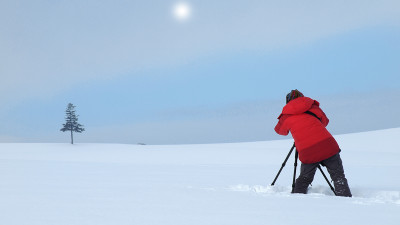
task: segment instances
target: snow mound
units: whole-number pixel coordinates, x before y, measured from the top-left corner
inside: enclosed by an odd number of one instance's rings
[[[375,191],[356,188],[352,188],[354,202],[358,204],[386,203],[393,204],[400,204],[400,191]],[[227,189],[231,191],[238,192],[244,192],[257,194],[263,196],[286,196],[284,197],[293,196],[298,196],[302,194],[291,194],[291,186],[277,186],[249,185],[239,184],[230,186]],[[304,197],[332,196],[334,196],[334,194],[329,187],[327,187],[320,185],[316,185],[311,187],[310,187],[307,195],[301,195]]]

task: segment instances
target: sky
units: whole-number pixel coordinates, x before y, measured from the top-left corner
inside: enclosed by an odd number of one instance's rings
[[[256,0],[186,1],[127,1],[123,0],[105,1],[48,1],[0,0],[0,142],[69,142],[69,134],[60,132],[68,103],[74,104],[81,123],[87,131],[75,135],[75,142],[171,144],[259,141],[282,138],[272,131],[285,101],[285,96],[291,89],[298,89],[311,98],[317,99],[331,120],[328,129],[335,134],[400,127],[400,96],[400,2],[396,0],[302,1],[289,0],[279,1]]]

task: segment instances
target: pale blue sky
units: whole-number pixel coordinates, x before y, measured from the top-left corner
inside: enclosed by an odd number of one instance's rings
[[[400,1],[315,1],[186,1],[192,8],[193,13],[188,21],[177,21],[172,14],[172,7],[177,1],[4,1],[0,3],[0,102],[0,141],[35,142],[68,142],[68,134],[59,131],[64,120],[64,110],[69,102],[74,103],[87,132],[76,135],[76,142],[105,142],[165,144],[253,141],[281,138],[273,133],[273,127],[283,105],[286,93],[295,87],[305,94],[320,101],[332,122],[330,126],[333,133],[344,133],[400,126],[400,119],[396,116],[400,111]]]

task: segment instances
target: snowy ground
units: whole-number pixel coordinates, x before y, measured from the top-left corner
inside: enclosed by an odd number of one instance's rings
[[[354,198],[334,197],[322,175],[317,171],[314,183],[308,195],[290,194],[293,169],[293,154],[274,187],[269,186],[278,171],[292,144],[292,140],[246,143],[198,145],[154,146],[103,144],[0,144],[0,224],[9,225],[101,225],[105,224],[114,225],[180,225],[222,225],[295,224],[299,225],[320,224],[352,224],[400,224],[400,152],[397,142],[400,135],[400,128],[386,130],[337,136],[346,173]]]

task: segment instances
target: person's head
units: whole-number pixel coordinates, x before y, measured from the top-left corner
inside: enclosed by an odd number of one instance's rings
[[[301,92],[296,89],[294,90],[293,90],[286,95],[286,103],[289,103],[290,101],[299,97],[304,97],[304,96]]]

